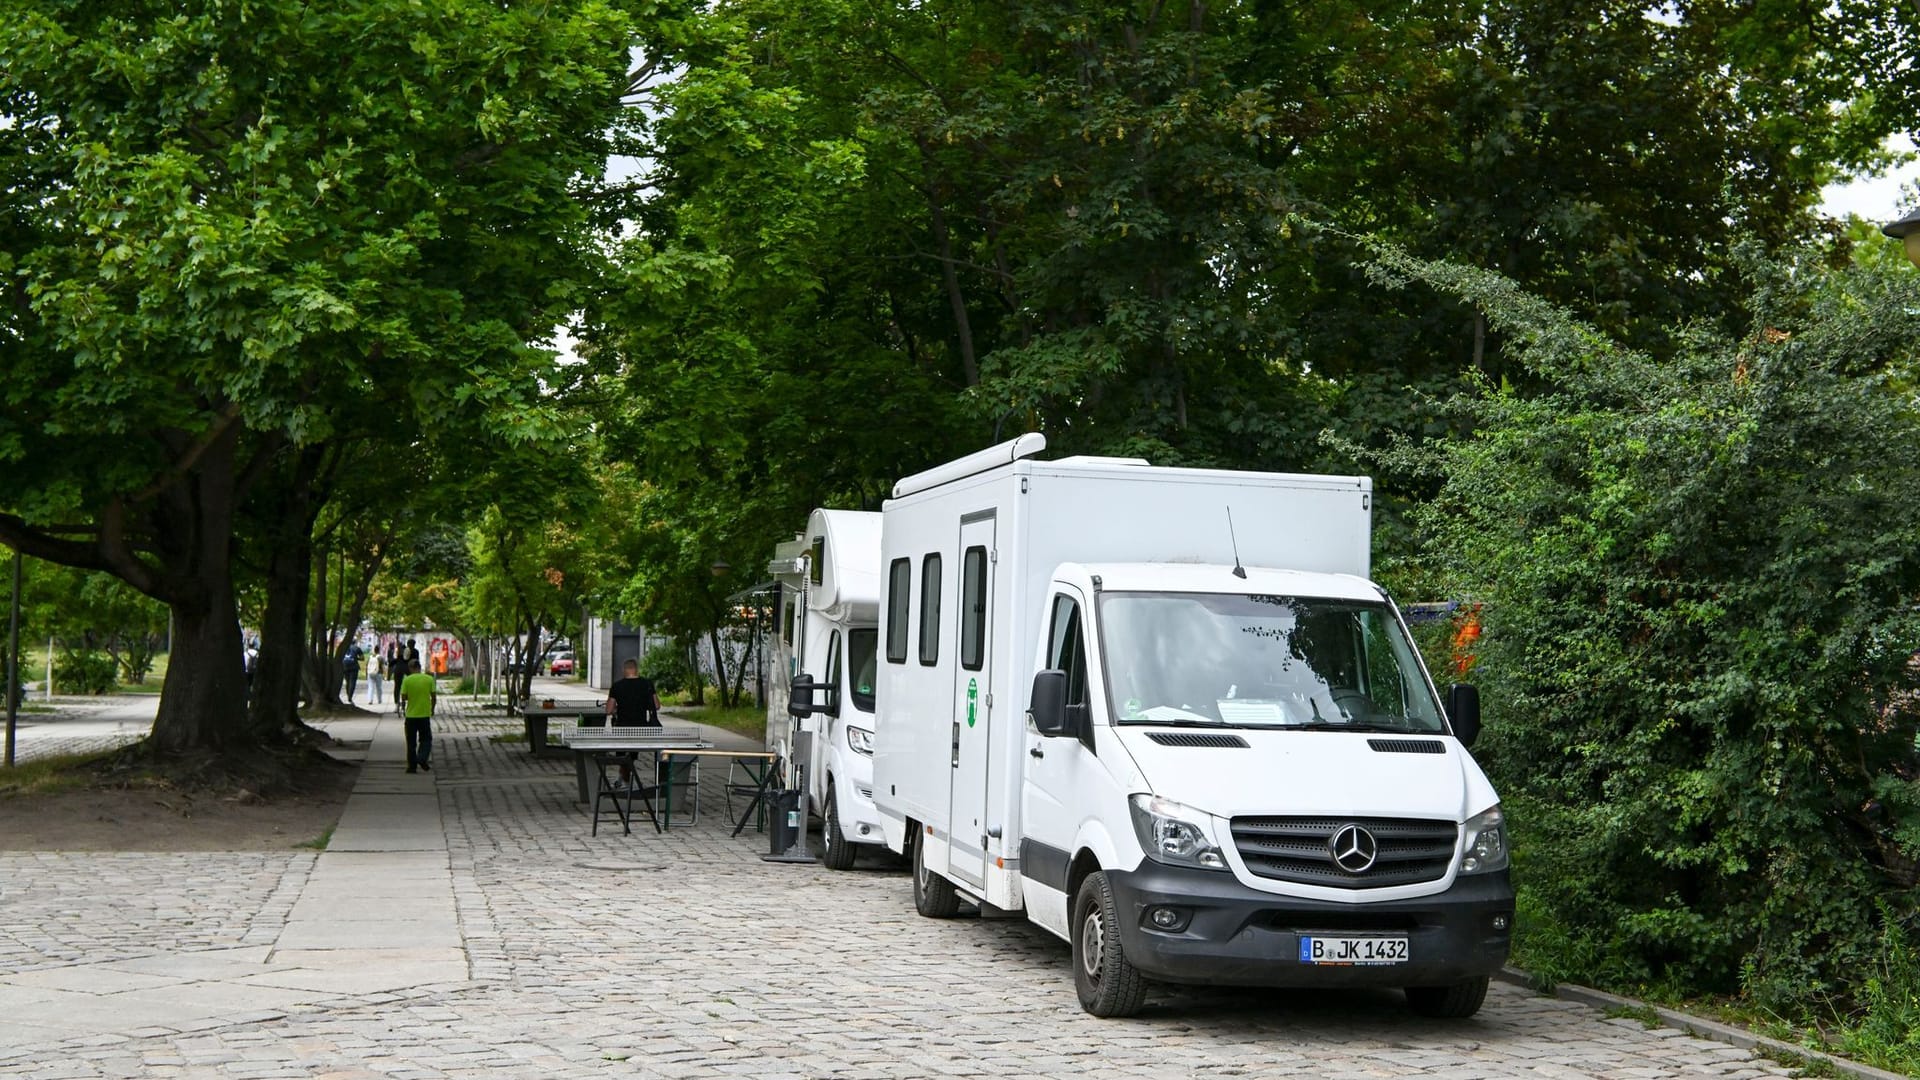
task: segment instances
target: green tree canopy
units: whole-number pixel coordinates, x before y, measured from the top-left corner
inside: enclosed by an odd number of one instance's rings
[[[599,174],[625,80],[631,21],[616,5],[590,0],[531,7],[455,2],[429,6],[375,0],[318,6],[147,3],[107,4],[23,0],[0,28],[0,157],[9,172],[0,200],[6,304],[0,306],[0,342],[10,366],[0,399],[0,540],[42,558],[112,573],[173,608],[177,646],[154,736],[166,748],[232,742],[246,730],[230,555],[239,504],[289,475],[282,456],[341,437],[378,437],[395,442],[463,422],[529,437],[550,432],[549,412],[535,405],[549,357],[530,347],[578,305],[591,217],[576,189]]]

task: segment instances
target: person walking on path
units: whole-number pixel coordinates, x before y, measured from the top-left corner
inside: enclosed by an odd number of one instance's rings
[[[400,692],[401,685],[407,674],[406,659],[400,639],[397,635],[389,645],[387,652],[387,667],[393,686],[396,716],[404,716],[402,700]]]
[[[359,667],[361,652],[359,644],[350,644],[344,651],[341,658],[343,681],[346,701],[349,705],[353,704],[359,678]]]
[[[385,662],[376,645],[375,650],[368,656],[368,687],[370,704],[384,704],[384,683],[383,672],[385,668]]]
[[[401,683],[396,697],[404,703],[404,731],[407,750],[407,772],[430,771],[429,759],[432,745],[431,719],[437,699],[437,684],[432,676],[423,672],[418,659],[408,662],[409,673]]]

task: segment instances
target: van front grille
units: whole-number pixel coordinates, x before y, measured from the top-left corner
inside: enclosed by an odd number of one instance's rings
[[[1453,822],[1422,819],[1272,816],[1233,818],[1231,836],[1243,862],[1254,875],[1271,880],[1353,889],[1367,889],[1435,881],[1445,876],[1454,857],[1458,828]],[[1356,873],[1342,867],[1335,857],[1334,837],[1350,825],[1359,827],[1373,842],[1372,864]]]

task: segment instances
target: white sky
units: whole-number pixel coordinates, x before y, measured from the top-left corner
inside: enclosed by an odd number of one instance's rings
[[[1889,140],[1888,147],[1910,156],[1885,175],[1828,186],[1823,193],[1822,210],[1830,216],[1842,217],[1850,214],[1881,223],[1895,221],[1920,202],[1920,160],[1914,159],[1915,143],[1909,136],[1897,135]]]

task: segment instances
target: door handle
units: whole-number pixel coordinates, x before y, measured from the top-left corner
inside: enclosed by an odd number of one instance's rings
[[[1044,758],[1044,752],[1037,746],[1029,749],[1030,756],[1034,758]]]

